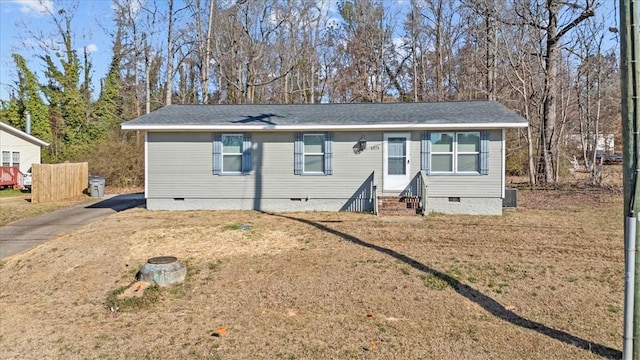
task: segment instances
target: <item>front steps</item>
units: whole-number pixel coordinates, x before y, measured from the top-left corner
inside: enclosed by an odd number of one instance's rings
[[[413,216],[422,214],[420,207],[420,198],[416,196],[378,196],[378,215],[383,216]]]

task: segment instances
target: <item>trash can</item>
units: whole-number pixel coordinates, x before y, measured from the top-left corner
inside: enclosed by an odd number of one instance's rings
[[[89,193],[91,197],[103,197],[104,195],[105,185],[105,181],[104,177],[100,176],[90,176],[89,179]]]

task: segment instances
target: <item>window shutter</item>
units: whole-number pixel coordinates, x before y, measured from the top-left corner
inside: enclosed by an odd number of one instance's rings
[[[214,133],[213,136],[213,175],[217,175],[221,174],[222,164],[222,144],[221,137],[222,139],[221,133]]]
[[[425,131],[422,132],[421,145],[421,168],[428,176],[430,173],[430,153],[431,147],[430,132]]]
[[[303,138],[303,133],[295,133],[294,144],[294,175],[301,175],[303,171],[303,151],[304,147]]]
[[[333,137],[333,133],[327,131],[325,134],[324,165],[325,175],[333,175],[333,156],[332,149]]]
[[[480,175],[488,175],[489,171],[489,136],[488,131],[480,131]]]
[[[243,133],[243,144],[242,167],[242,174],[250,174],[252,167],[252,155],[251,157],[252,149],[252,142],[251,133]]]

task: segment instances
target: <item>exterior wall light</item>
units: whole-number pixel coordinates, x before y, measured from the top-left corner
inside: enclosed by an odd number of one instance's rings
[[[367,143],[366,137],[362,136],[353,147],[353,150],[355,154],[358,154],[362,152],[366,149]]]

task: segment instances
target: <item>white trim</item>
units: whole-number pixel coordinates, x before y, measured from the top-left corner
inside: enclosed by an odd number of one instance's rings
[[[302,142],[303,147],[302,156],[302,175],[326,175],[326,169],[324,169],[325,160],[326,152],[325,145],[326,137],[324,133],[303,133]],[[322,147],[323,153],[307,153],[305,150],[305,136],[322,136]],[[306,171],[306,155],[317,156],[321,155],[322,159],[323,171]]]
[[[220,139],[221,143],[220,148],[220,175],[242,175],[243,171],[242,164],[243,166],[244,146],[244,135],[241,133],[222,133]],[[240,171],[224,171],[224,159],[225,155],[224,146],[224,137],[240,137],[240,153],[227,153],[226,155],[240,156]]]
[[[149,190],[148,183],[149,176],[148,169],[149,165],[148,156],[149,151],[148,150],[148,137],[149,133],[145,131],[145,141],[144,152],[145,170],[144,185],[144,189],[145,199],[149,198],[148,197],[148,188]]]
[[[437,124],[385,124],[363,125],[332,125],[328,124],[324,125],[209,125],[205,124],[193,125],[183,125],[177,124],[165,125],[125,124],[120,125],[123,130],[171,131],[206,131],[227,132],[240,131],[244,132],[249,131],[329,131],[372,130],[389,130],[393,131],[400,130],[459,129],[493,129],[516,128],[526,128],[529,123],[463,123],[453,124],[449,123]]]
[[[456,131],[455,134],[455,140],[454,172],[457,174],[465,174],[480,175],[481,171],[481,145],[481,135],[479,131]],[[473,134],[478,133],[478,148],[476,152],[460,151],[459,148],[459,141],[458,136],[461,134]],[[477,164],[477,171],[461,171],[458,169],[459,163],[459,159],[460,155],[476,155],[478,163]]]
[[[9,125],[2,122],[0,122],[0,129],[1,129],[13,134],[14,136],[21,137],[26,140],[37,145],[44,146],[49,146],[49,143],[48,143],[22,131]]]
[[[431,175],[481,175],[481,152],[479,147],[477,152],[461,152],[458,148],[459,143],[458,138],[459,134],[472,134],[477,133],[479,141],[478,145],[481,147],[481,136],[480,131],[471,130],[467,131],[445,131],[441,132],[435,131],[430,134],[431,137],[435,133],[442,133],[453,134],[452,139],[452,152],[443,152],[431,150],[430,154],[431,160]],[[478,171],[458,171],[459,155],[477,155],[478,165]],[[452,171],[433,171],[433,155],[443,155],[451,155],[452,159]]]
[[[411,139],[412,133],[399,133],[391,132],[389,133],[384,133],[383,138],[383,190],[398,191],[398,190],[402,191],[408,186],[411,180]],[[406,139],[406,152],[405,154],[407,163],[405,165],[405,174],[401,175],[388,175],[388,139],[391,137],[402,137]]]

